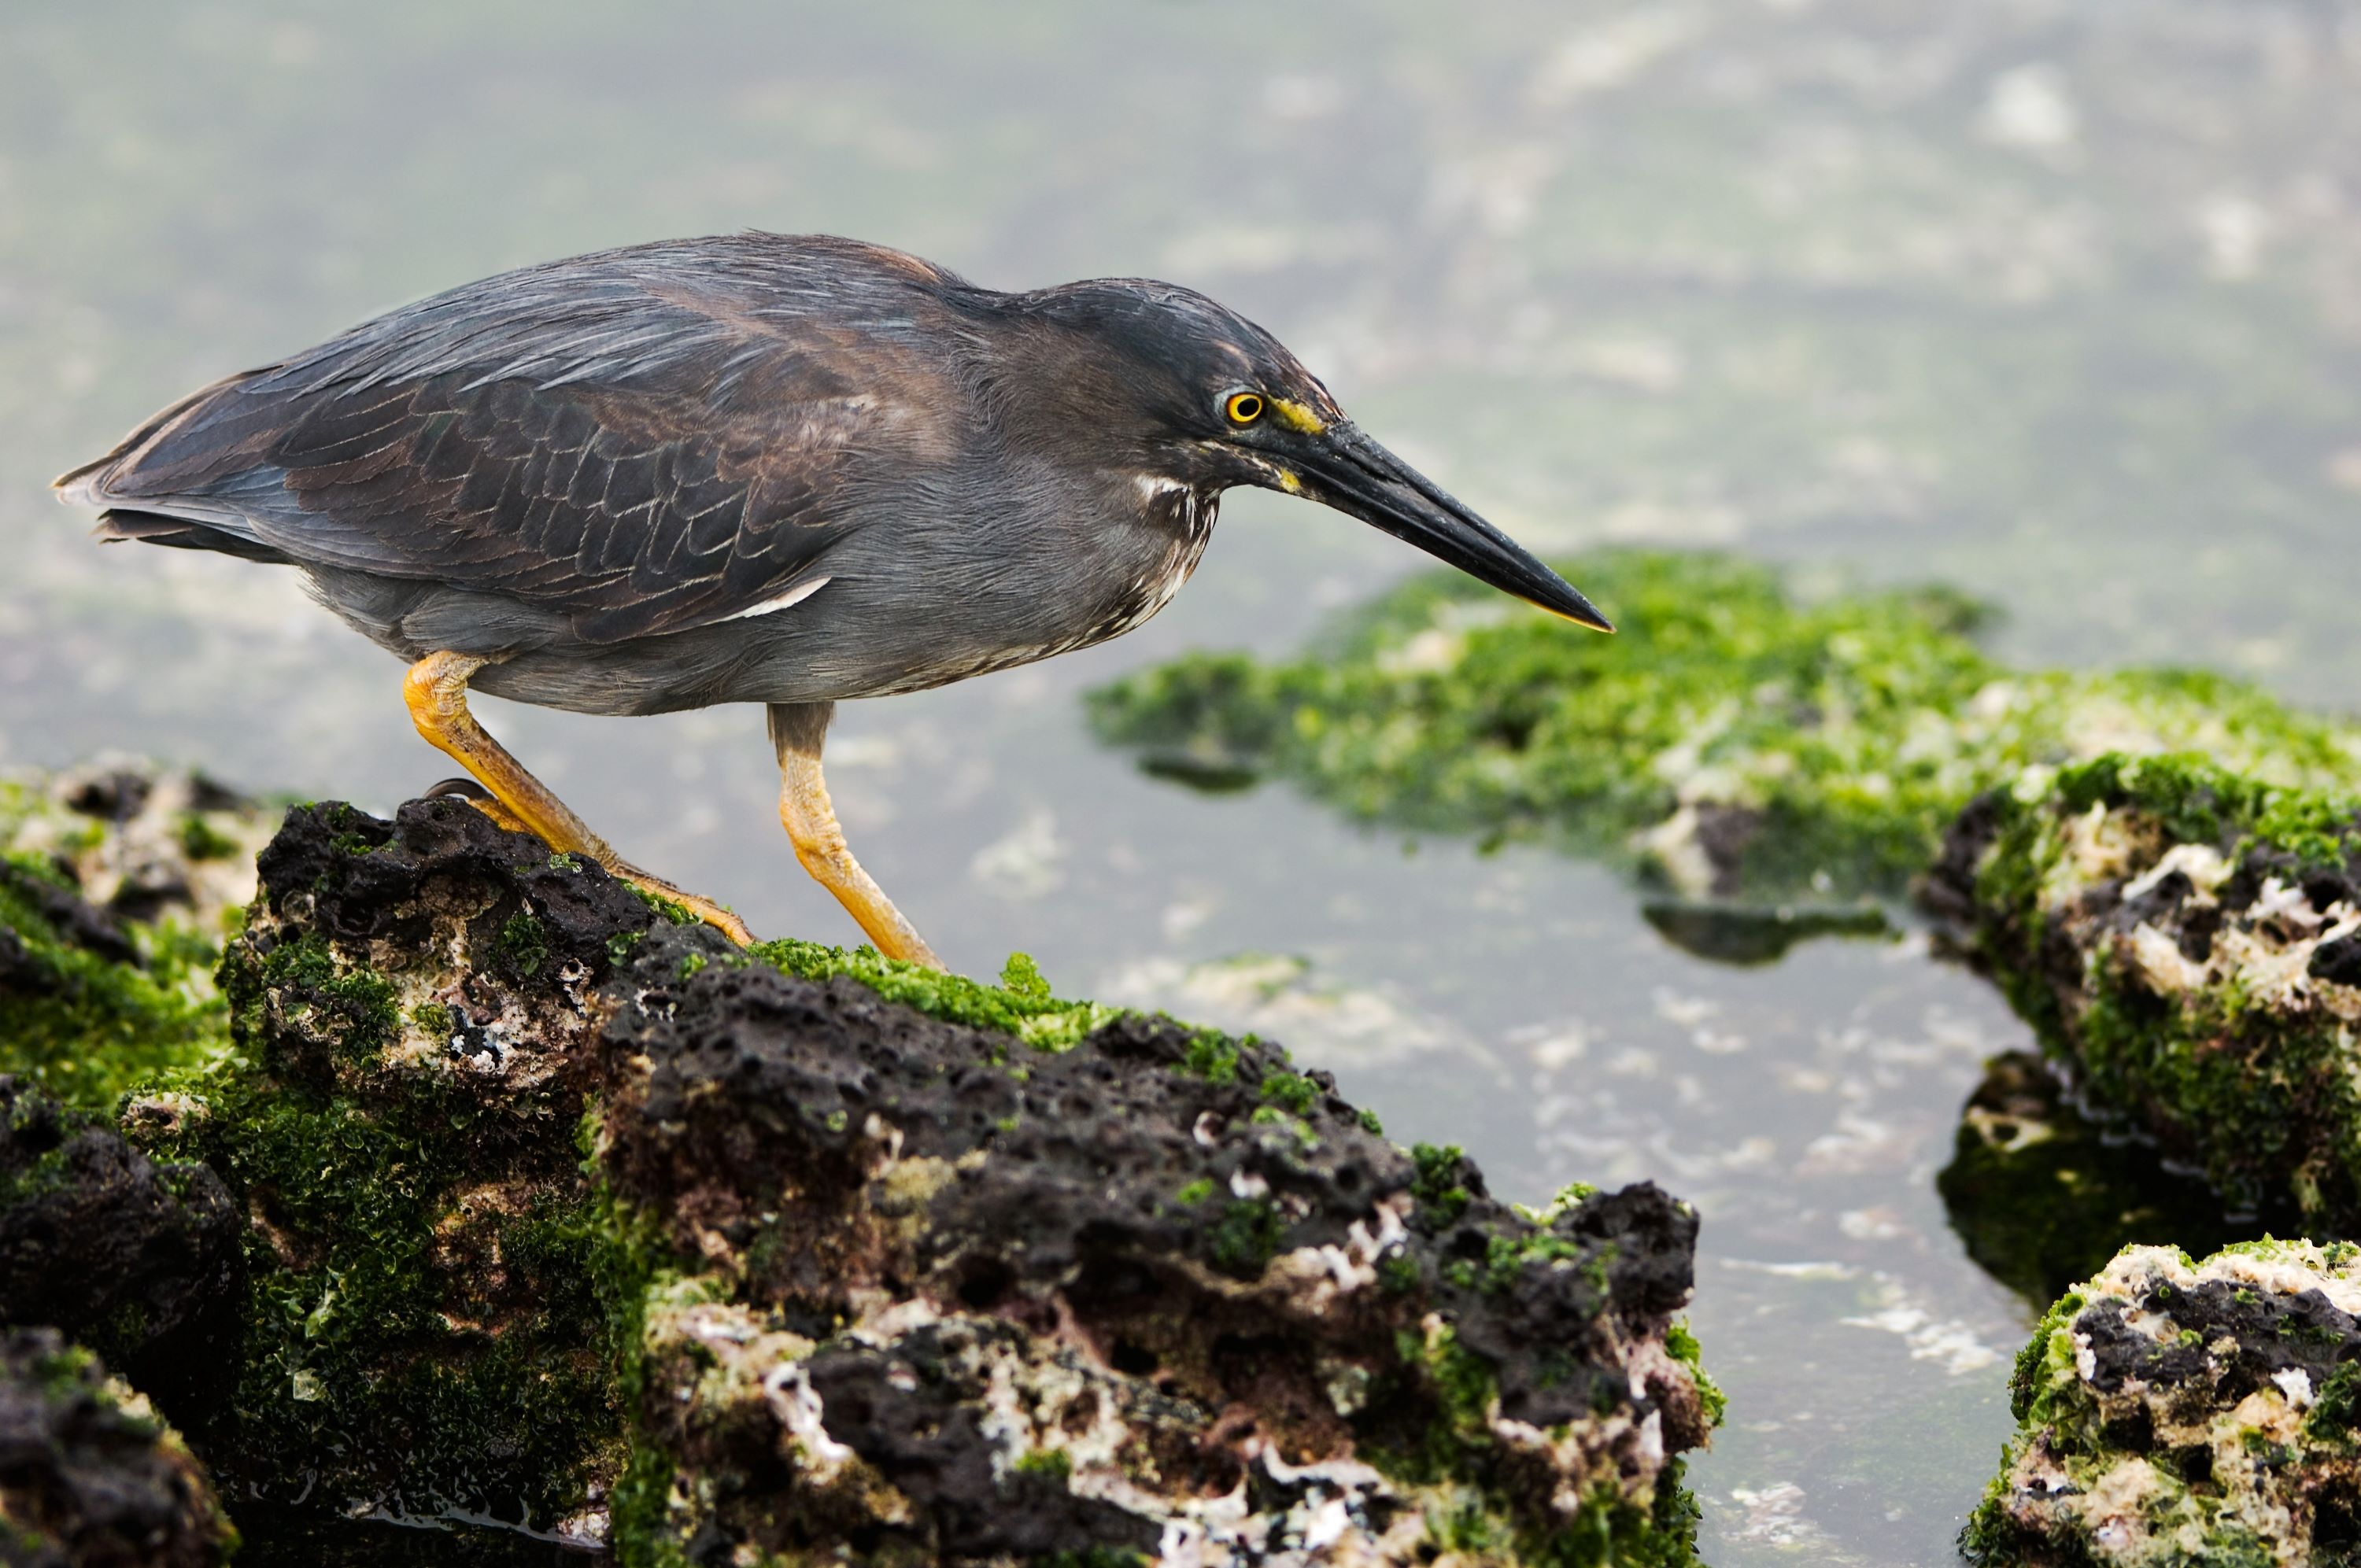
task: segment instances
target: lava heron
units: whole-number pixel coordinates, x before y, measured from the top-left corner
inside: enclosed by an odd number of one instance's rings
[[[911,255],[840,238],[750,234],[631,247],[508,272],[391,312],[305,352],[201,389],[146,422],[110,454],[57,481],[63,500],[104,509],[99,536],[212,551],[301,568],[314,596],[356,629],[410,663],[405,696],[420,734],[467,768],[486,809],[750,939],[736,916],[629,865],[470,718],[467,689],[584,713],[648,714],[728,702],[764,702],[783,780],[779,811],[798,858],[887,956],[936,965],[933,953],[849,851],[819,769],[823,737],[838,700],[916,691],[1093,644],[1133,629],[1162,608],[1198,564],[1225,488],[1250,484],[1314,499],[1363,520],[1492,585],[1585,626],[1612,630],[1584,597],[1513,542],[1356,429],[1314,377],[1269,334],[1200,293],[1159,281],[1102,279],[1018,293],[982,289]]]

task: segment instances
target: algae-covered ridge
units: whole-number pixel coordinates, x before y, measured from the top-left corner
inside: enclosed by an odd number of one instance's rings
[[[2361,1248],[2268,1240],[2230,1246],[2200,1263],[2174,1247],[2132,1247],[2055,1303],[2017,1360],[2011,1407],[2020,1424],[1995,1478],[1962,1532],[1961,1548],[1978,1564],[2241,1568],[2349,1562],[2361,1536]]]
[[[1931,861],[1947,824],[1978,792],[2025,772],[2114,754],[2199,751],[2261,784],[2330,788],[2361,784],[2361,726],[2293,713],[2252,685],[2198,672],[2155,670],[2094,674],[2010,670],[1978,648],[1982,610],[1957,595],[1936,589],[1803,597],[1772,569],[1713,554],[1609,551],[1563,565],[1617,620],[1619,635],[1599,638],[1445,573],[1423,576],[1335,624],[1302,658],[1265,663],[1242,654],[1190,655],[1093,693],[1090,711],[1104,738],[1137,749],[1149,770],[1213,788],[1284,776],[1355,817],[1486,838],[1536,838],[1640,864],[1689,897],[1838,895],[1894,891]]]

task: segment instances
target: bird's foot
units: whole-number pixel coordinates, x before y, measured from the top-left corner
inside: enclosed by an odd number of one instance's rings
[[[690,893],[610,855],[595,857],[610,874],[635,886],[650,895],[683,908],[701,921],[714,927],[739,947],[750,946],[754,939],[749,927],[731,911],[709,900]],[[480,784],[468,777],[445,780],[425,792],[425,798],[454,796],[464,799],[496,823],[511,831],[533,833],[533,829]]]
[[[730,909],[619,861],[605,866],[611,874],[634,885],[649,895],[683,908],[701,921],[715,927],[739,948],[750,947],[755,939],[746,924]]]
[[[424,792],[421,797],[427,799],[456,797],[465,800],[506,830],[531,833],[533,829],[473,778],[451,778],[440,782]]]

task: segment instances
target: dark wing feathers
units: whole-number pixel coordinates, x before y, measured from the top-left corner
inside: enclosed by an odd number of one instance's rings
[[[233,552],[508,595],[568,615],[578,636],[599,643],[681,630],[753,610],[811,573],[858,519],[852,500],[865,463],[928,464],[951,450],[965,404],[918,336],[961,283],[908,258],[845,242],[747,236],[636,247],[489,279],[384,316],[282,363],[216,384],[158,416],[109,457],[59,482],[69,497],[113,509],[116,535],[194,543],[167,524],[216,531]],[[161,520],[126,527],[130,513]]]

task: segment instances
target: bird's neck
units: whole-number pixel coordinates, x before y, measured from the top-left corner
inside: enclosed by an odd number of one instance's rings
[[[1106,606],[1093,641],[1127,631],[1159,612],[1186,582],[1199,563],[1216,520],[1221,492],[1161,478],[1142,478],[1135,485],[1137,546],[1119,553],[1132,557],[1126,579]]]
[[[1194,486],[1159,475],[1141,474],[1132,477],[1133,501],[1142,524],[1176,539],[1192,542],[1195,549],[1201,550],[1216,520],[1220,496],[1219,490]]]

